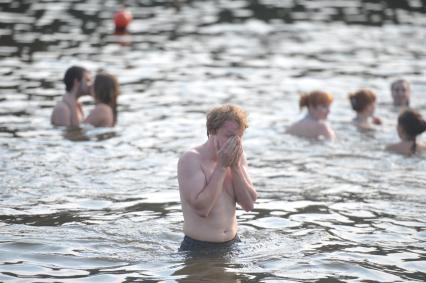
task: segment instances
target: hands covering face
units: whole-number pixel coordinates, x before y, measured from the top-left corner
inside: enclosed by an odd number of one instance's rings
[[[241,138],[237,136],[231,136],[219,151],[218,153],[219,157],[219,161],[223,167],[238,166],[240,163],[241,158],[243,154],[243,150],[241,140]]]

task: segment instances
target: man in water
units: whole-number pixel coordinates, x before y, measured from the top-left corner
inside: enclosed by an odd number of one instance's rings
[[[232,105],[222,105],[209,111],[207,115],[207,141],[203,144],[192,149],[183,154],[178,163],[178,176],[180,195],[184,219],[184,239],[179,250],[188,251],[198,251],[228,247],[238,240],[237,231],[236,202],[246,211],[252,211],[257,195],[247,171],[247,164],[242,145],[242,138],[245,130],[248,126],[246,112],[239,107]]]
[[[411,90],[410,85],[408,81],[403,79],[400,79],[393,82],[392,81],[391,88],[391,93],[393,101],[394,106],[401,106],[408,107],[410,103]]]
[[[83,119],[84,115],[81,104],[78,100],[81,96],[90,94],[91,80],[91,75],[89,71],[84,68],[77,66],[72,66],[65,73],[63,81],[65,85],[66,91],[62,98],[62,100],[57,103],[54,108],[51,117],[51,123],[55,126],[60,126],[73,127],[78,126]]]

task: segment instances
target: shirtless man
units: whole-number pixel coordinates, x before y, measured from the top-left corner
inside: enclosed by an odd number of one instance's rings
[[[393,82],[392,81],[391,88],[391,93],[393,101],[394,106],[403,106],[408,107],[410,103],[411,90],[410,85],[408,81],[403,79],[400,79]]]
[[[247,113],[237,106],[229,105],[222,105],[211,110],[207,115],[207,141],[203,144],[192,149],[183,154],[178,163],[178,179],[184,219],[184,229],[185,237],[179,250],[201,250],[211,248],[217,248],[229,246],[238,239],[237,234],[236,202],[246,211],[252,211],[257,195],[247,171],[247,164],[242,145],[242,137],[247,126]]]
[[[90,94],[91,80],[91,75],[89,71],[81,67],[75,66],[71,66],[66,72],[63,79],[66,89],[66,93],[63,95],[62,100],[57,103],[54,108],[51,117],[51,123],[55,126],[60,126],[73,127],[78,126],[83,119],[84,115],[81,104],[77,101],[81,96]]]

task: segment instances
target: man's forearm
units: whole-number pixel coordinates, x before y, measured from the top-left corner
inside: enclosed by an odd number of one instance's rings
[[[256,191],[252,184],[252,183],[244,167],[240,165],[232,167],[232,177],[234,190],[236,195],[237,201],[242,207],[244,210],[249,211],[253,209],[254,203],[257,197]]]
[[[208,179],[206,185],[196,197],[197,209],[200,213],[200,214],[204,216],[208,216],[211,210],[215,205],[219,195],[222,191],[227,169],[226,167],[217,166],[214,171],[209,180]]]

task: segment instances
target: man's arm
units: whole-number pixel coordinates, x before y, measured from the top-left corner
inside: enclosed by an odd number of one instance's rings
[[[71,126],[74,127],[78,127],[80,123],[79,113],[79,109],[81,108],[78,101],[74,101],[76,102],[71,103]]]
[[[202,170],[198,152],[192,151],[188,152],[182,156],[178,163],[178,177],[179,185],[182,196],[201,217],[208,217],[218,198],[224,187],[223,185],[228,167],[234,159],[236,144],[231,138],[218,153],[218,161],[210,178],[207,181],[205,174]]]
[[[67,125],[70,126],[75,127],[79,126],[80,122],[79,113],[81,110],[81,106],[77,100],[75,98],[65,95],[64,98],[64,102],[67,106],[70,117],[70,125],[67,121]],[[68,114],[67,117],[69,117]]]
[[[237,159],[231,167],[232,176],[232,180],[233,186],[237,201],[240,205],[245,211],[251,211],[254,207],[254,203],[257,198],[257,193],[252,183],[247,170],[247,164],[241,144],[240,149]]]
[[[179,161],[178,166],[178,177],[179,185],[182,196],[196,212],[200,217],[208,217],[212,208],[213,208],[216,203],[218,197],[222,191],[227,168],[223,167],[218,164],[215,168],[213,173],[210,178],[210,180],[206,180],[204,173],[201,168],[201,164],[197,160],[197,153],[189,152],[184,155]]]

